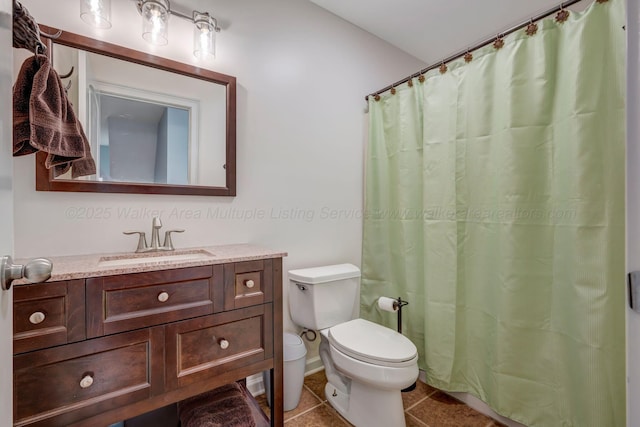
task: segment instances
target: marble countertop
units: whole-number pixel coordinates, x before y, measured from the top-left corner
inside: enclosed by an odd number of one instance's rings
[[[152,271],[219,264],[282,257],[287,256],[286,252],[272,250],[248,244],[237,244],[235,245],[209,246],[203,247],[177,249],[171,252],[125,253],[114,253],[45,257],[53,262],[52,276],[47,282],[68,280]],[[14,286],[28,283],[24,280],[14,281]],[[21,264],[26,263],[30,259],[20,259],[13,261]]]

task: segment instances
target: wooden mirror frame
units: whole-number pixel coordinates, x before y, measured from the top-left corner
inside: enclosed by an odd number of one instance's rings
[[[208,196],[236,196],[236,78],[231,76],[138,51],[68,32],[62,31],[59,37],[54,40],[44,39],[48,49],[48,54],[51,59],[53,43],[75,48],[142,65],[226,86],[226,186],[222,187],[144,183],[62,180],[53,178],[53,171],[45,167],[46,153],[38,152],[36,156],[36,191],[43,191],[122,193],[149,194],[199,195]],[[55,34],[60,30],[40,24],[40,30],[48,34]]]

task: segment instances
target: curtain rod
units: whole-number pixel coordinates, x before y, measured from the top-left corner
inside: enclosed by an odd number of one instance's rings
[[[486,46],[496,41],[496,36],[483,41],[472,47],[458,52],[419,71],[405,78],[383,88],[365,97],[367,101],[370,95],[378,95],[399,85],[405,83],[411,79],[419,76],[439,67],[443,64],[445,64],[462,57],[469,53]],[[534,17],[505,31],[498,34],[498,37],[504,37],[528,26],[531,22],[535,22],[541,20],[574,4],[584,1],[585,0],[569,0]]]

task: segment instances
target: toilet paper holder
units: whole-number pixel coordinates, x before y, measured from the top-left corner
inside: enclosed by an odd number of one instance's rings
[[[402,308],[410,303],[408,301],[404,301],[400,296],[394,302],[393,306],[397,313],[397,329],[399,333],[402,333]],[[403,392],[408,392],[412,391],[416,388],[417,384],[415,381],[414,383],[406,388],[401,390]]]
[[[397,312],[397,331],[402,334],[402,307],[408,305],[408,301],[404,301],[400,296],[396,299],[388,297],[383,296],[378,298],[377,303],[378,306],[382,311]]]
[[[399,333],[402,333],[402,307],[403,307],[409,304],[409,302],[407,301],[402,300],[400,296],[395,300],[394,304],[394,308],[397,309],[397,329]]]

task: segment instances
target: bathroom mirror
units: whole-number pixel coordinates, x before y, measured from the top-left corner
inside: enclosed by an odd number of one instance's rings
[[[234,77],[63,31],[56,40],[45,39],[54,68],[64,77],[73,67],[73,73],[62,80],[66,87],[68,96],[89,140],[97,171],[95,175],[73,179],[67,174],[56,177],[45,166],[46,154],[39,152],[36,157],[36,189],[40,191],[61,191],[235,196],[236,82]],[[41,30],[54,35],[59,29],[41,25]]]

